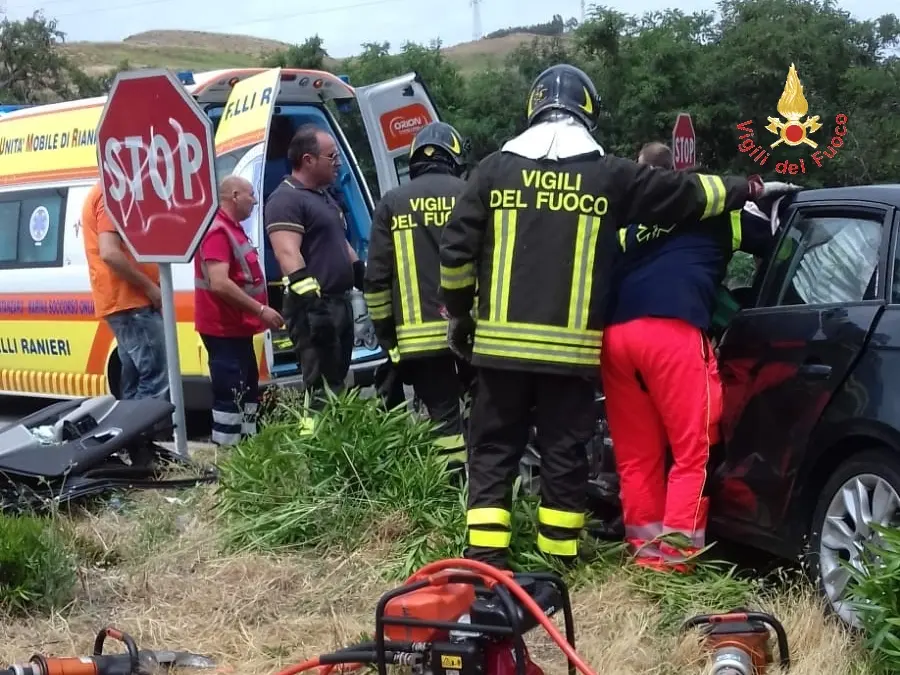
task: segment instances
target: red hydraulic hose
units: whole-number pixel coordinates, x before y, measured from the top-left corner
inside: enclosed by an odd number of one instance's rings
[[[510,575],[490,565],[475,560],[461,559],[446,559],[425,565],[407,580],[408,584],[450,569],[458,569],[472,572],[495,583],[502,584],[513,594],[544,628],[557,645],[565,654],[572,664],[584,675],[597,675],[594,671],[585,663],[535,601]],[[283,675],[292,675],[285,672]]]
[[[425,565],[407,580],[406,584],[426,579],[435,585],[447,584],[452,574],[451,570],[463,571],[478,577],[490,587],[501,584],[511,592],[543,627],[573,665],[584,675],[597,675],[584,661],[534,600],[513,578],[511,574],[479,561],[464,559],[446,559]],[[339,667],[337,663],[330,664],[321,662],[326,656],[314,658],[279,671],[276,675],[294,675],[319,668],[319,675],[332,675],[334,669]],[[349,661],[341,666],[344,673],[360,667],[359,663]]]

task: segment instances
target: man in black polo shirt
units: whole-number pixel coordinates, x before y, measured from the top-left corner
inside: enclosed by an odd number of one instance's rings
[[[325,383],[333,391],[341,391],[350,365],[354,340],[352,310],[348,292],[354,285],[362,290],[365,267],[347,240],[346,223],[341,208],[327,190],[337,177],[340,163],[340,154],[334,138],[318,126],[310,124],[299,128],[288,146],[288,156],[292,169],[270,196],[264,208],[266,229],[283,275],[285,294],[282,312],[300,365],[306,391],[320,390]]]

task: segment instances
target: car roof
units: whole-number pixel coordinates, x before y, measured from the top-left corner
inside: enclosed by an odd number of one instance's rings
[[[870,185],[824,188],[804,190],[796,193],[793,203],[800,203],[813,201],[854,200],[879,202],[892,205],[900,208],[900,184],[883,184],[881,185]]]

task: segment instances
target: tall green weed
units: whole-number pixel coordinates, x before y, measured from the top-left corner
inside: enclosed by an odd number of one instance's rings
[[[865,632],[865,643],[870,654],[872,673],[900,673],[900,529],[872,524],[876,536],[864,546],[862,571],[846,563],[851,580],[847,593],[847,599],[855,608]]]
[[[73,598],[76,580],[76,562],[69,548],[69,542],[54,518],[28,515],[0,515],[0,612],[13,615],[36,611],[42,612],[57,609],[68,603]]]

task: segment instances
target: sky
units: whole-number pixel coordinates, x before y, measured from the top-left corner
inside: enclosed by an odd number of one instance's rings
[[[305,0],[268,0],[258,4],[244,0],[45,0],[2,0],[7,16],[13,20],[23,19],[39,8],[49,17],[56,17],[68,41],[118,41],[128,36],[148,30],[171,29],[237,33],[291,42],[300,42],[314,34],[321,36],[330,55],[338,58],[356,54],[364,42],[390,42],[394,52],[406,41],[425,43],[438,38],[447,46],[471,40],[473,36],[473,14],[470,0],[326,0],[316,3]],[[481,29],[485,33],[515,25],[526,25],[549,21],[554,13],[581,19],[580,0],[480,0]],[[676,6],[688,13],[715,9],[715,0],[607,0],[604,4],[634,15]],[[860,18],[873,18],[897,9],[896,0],[869,0],[856,4],[853,13]]]

